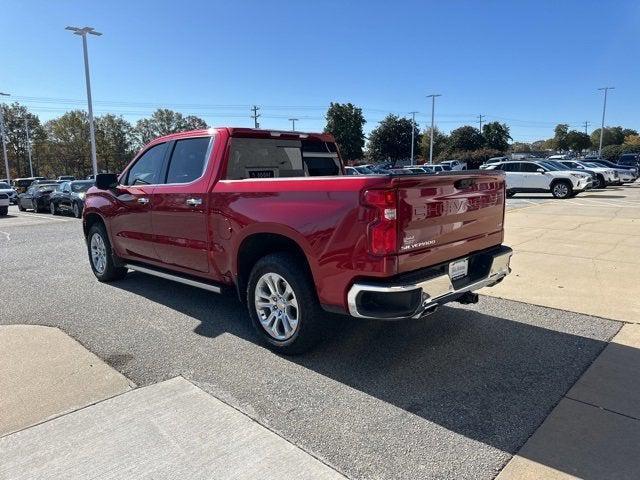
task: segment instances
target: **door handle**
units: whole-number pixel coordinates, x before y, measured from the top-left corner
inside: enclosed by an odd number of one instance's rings
[[[141,197],[137,199],[137,202],[141,204],[145,205],[149,203],[149,199],[145,197]]]
[[[202,199],[200,198],[189,198],[186,200],[186,204],[192,206],[198,206],[202,204]]]

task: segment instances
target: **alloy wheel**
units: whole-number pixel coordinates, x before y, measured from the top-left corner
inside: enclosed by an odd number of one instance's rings
[[[568,186],[564,183],[559,183],[554,186],[554,193],[559,197],[564,197],[568,195],[569,191]]]
[[[279,341],[287,340],[295,334],[299,325],[299,310],[296,296],[291,286],[282,276],[272,272],[262,275],[258,280],[255,288],[254,301],[255,307],[260,323],[268,335]]]
[[[106,268],[107,260],[106,246],[102,237],[99,233],[95,233],[91,238],[90,246],[91,248],[91,258],[94,268],[98,274],[103,274]]]

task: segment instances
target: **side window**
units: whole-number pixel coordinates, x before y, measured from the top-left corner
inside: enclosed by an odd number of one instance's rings
[[[181,140],[176,141],[171,158],[166,183],[188,183],[193,181],[202,176],[206,160],[206,155],[211,141],[211,137],[200,137]]]
[[[532,173],[536,173],[539,168],[543,168],[539,165],[530,163],[523,163],[521,164],[520,164],[522,173],[523,172]]]
[[[139,185],[156,184],[161,183],[161,172],[164,158],[167,147],[166,142],[152,147],[143,154],[129,170],[125,185]]]
[[[518,163],[505,163],[507,164],[503,164],[503,166],[502,170],[506,172],[516,172],[520,171]]]

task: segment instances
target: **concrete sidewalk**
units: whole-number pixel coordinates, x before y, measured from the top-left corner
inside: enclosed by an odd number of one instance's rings
[[[496,480],[535,480],[540,479],[561,480],[578,478],[588,480],[605,479],[622,479],[637,480],[640,476],[640,365],[640,325],[625,325],[586,372],[570,390],[540,427],[498,476]]]
[[[338,472],[233,408],[211,396],[183,378],[175,378],[158,384],[134,390],[128,380],[58,329],[48,327],[14,325],[0,327],[0,429],[0,479],[126,479],[139,478],[168,479],[271,479],[296,478],[329,480],[345,478]]]
[[[28,325],[0,325],[0,436],[97,402],[129,390],[135,385],[73,339],[56,328]]]
[[[505,243],[514,249],[512,264],[513,273],[500,285],[482,290],[482,294],[633,323],[640,323],[640,250],[640,182],[632,185],[581,194],[572,199],[554,201],[506,212],[505,223]]]

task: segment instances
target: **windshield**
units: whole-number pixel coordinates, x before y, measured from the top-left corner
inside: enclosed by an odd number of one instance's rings
[[[43,185],[38,185],[36,186],[36,190],[41,192],[44,191],[54,191],[59,190],[60,186],[60,184],[41,184]]]
[[[602,166],[598,164],[591,162],[585,162],[581,164],[587,167],[594,168],[602,168]]]
[[[72,192],[76,193],[85,192],[92,186],[94,185],[94,181],[88,181],[86,182],[74,182],[70,184]]]
[[[10,188],[9,184],[2,182],[0,182],[0,189],[10,189],[11,187]]]
[[[373,173],[368,167],[364,166],[356,166],[358,167],[354,167],[359,173],[364,174],[369,174]]]
[[[548,169],[548,170],[555,171],[566,170],[569,168],[557,162],[551,161],[542,161],[540,162],[536,162],[540,165]]]

